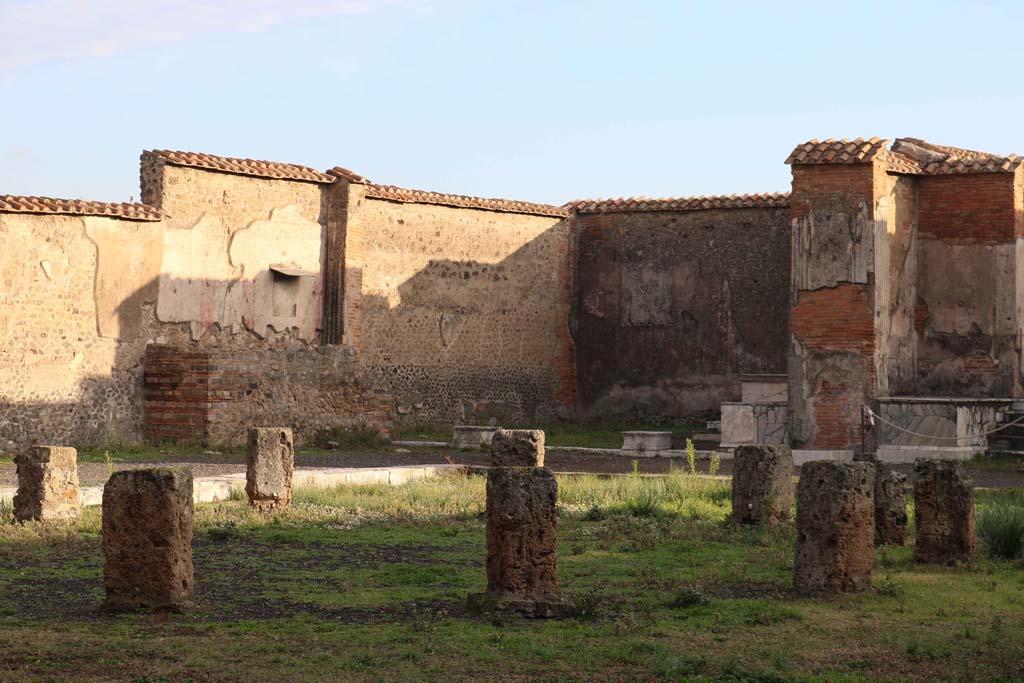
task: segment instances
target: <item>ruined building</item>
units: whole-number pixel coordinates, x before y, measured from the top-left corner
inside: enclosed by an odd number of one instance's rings
[[[1019,160],[903,139],[802,143],[792,154],[793,193],[673,199],[583,200],[560,206],[443,194],[376,184],[346,169],[316,170],[296,165],[166,151],[142,153],[140,205],[0,195],[0,450],[42,441],[75,444],[146,438],[241,443],[251,424],[291,424],[300,444],[321,428],[365,423],[387,429],[402,423],[496,421],[507,426],[598,415],[679,418],[740,400],[741,375],[787,375],[788,395],[780,407],[792,443],[809,448],[846,449],[860,443],[863,405],[912,426],[932,418],[934,429],[962,429],[957,420],[991,422],[993,406],[1021,395],[1022,266],[1018,254],[1024,190]]]

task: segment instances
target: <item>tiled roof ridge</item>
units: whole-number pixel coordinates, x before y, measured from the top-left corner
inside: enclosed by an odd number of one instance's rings
[[[896,139],[893,149],[920,165],[922,175],[936,175],[1005,172],[1013,172],[1024,162],[1024,158],[1011,154],[1007,156],[948,146],[934,144],[921,139],[908,137]]]
[[[695,196],[670,198],[658,198],[636,197],[600,199],[578,199],[565,204],[563,208],[579,213],[601,213],[659,211],[684,211],[757,208],[779,208],[788,207],[790,203],[790,192],[785,192],[767,193]]]
[[[451,194],[404,188],[398,186],[366,183],[366,197],[371,198],[406,203],[416,203],[442,205],[463,208],[473,208],[501,212],[563,217],[569,215],[565,208],[551,205],[499,198],[489,198]]]
[[[66,199],[32,196],[0,195],[0,213],[41,214],[109,217],[137,221],[158,221],[162,219],[162,212],[154,206],[138,203],[112,203],[75,199]]]
[[[295,164],[242,158],[225,157],[202,153],[167,150],[147,150],[142,155],[151,154],[170,164],[228,173],[274,179],[292,180],[319,183],[334,183],[335,177],[312,168]]]
[[[797,145],[785,161],[786,164],[844,164],[869,163],[880,153],[886,150],[890,140],[877,137],[866,139],[858,137],[854,139],[835,139],[831,138],[821,141],[814,139]]]

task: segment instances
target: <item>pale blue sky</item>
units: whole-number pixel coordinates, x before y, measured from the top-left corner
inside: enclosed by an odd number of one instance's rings
[[[1024,58],[1024,7],[1015,2],[769,2],[369,0],[99,0],[0,0],[0,192],[119,201],[138,196],[138,155],[143,148],[168,148],[291,162],[317,167],[346,166],[378,182],[449,192],[559,203],[575,198],[629,195],[669,196],[786,190],[790,174],[782,162],[794,145],[809,138],[918,136],[940,143],[1004,153],[1024,151],[1020,73]]]

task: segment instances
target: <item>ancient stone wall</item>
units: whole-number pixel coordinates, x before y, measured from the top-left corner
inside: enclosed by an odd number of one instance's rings
[[[1015,175],[1010,173],[981,173],[970,175],[923,177],[919,179],[920,217],[920,256],[917,310],[918,344],[918,395],[929,396],[1011,397],[1019,386],[1018,330],[1017,258],[1017,215],[1014,209]]]
[[[622,414],[654,418],[683,416],[705,410],[717,410],[722,401],[740,399],[740,373],[783,373],[786,363],[788,308],[786,293],[790,267],[789,227],[786,207],[771,207],[688,210],[581,212],[577,218],[579,234],[578,290],[575,305],[579,405],[583,414]]]
[[[357,351],[359,359],[396,396],[399,418],[406,421],[479,422],[494,418],[500,423],[549,420],[572,407],[574,386],[572,341],[569,336],[570,234],[566,220],[560,217],[363,198],[357,212],[358,228],[362,234]]]
[[[161,229],[159,222],[125,220],[94,216],[0,213],[0,438],[0,450],[19,450],[36,443],[96,444],[109,440],[137,440],[141,413],[141,357],[145,340],[140,337],[141,317],[153,303],[153,257],[145,253]]]

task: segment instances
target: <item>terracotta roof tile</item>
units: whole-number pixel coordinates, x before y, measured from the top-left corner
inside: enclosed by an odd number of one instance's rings
[[[580,213],[603,213],[669,211],[684,211],[759,208],[777,208],[788,207],[790,203],[790,192],[757,194],[700,196],[692,197],[651,199],[645,197],[589,200],[576,200],[565,205],[567,209]]]
[[[0,213],[54,214],[88,216],[99,216],[138,221],[159,221],[163,216],[157,208],[145,204],[131,203],[109,203],[72,199],[59,199],[43,197],[0,195]]]
[[[549,216],[565,216],[569,214],[563,207],[504,199],[476,197],[441,193],[368,183],[366,187],[366,197],[371,198],[406,203],[430,204],[504,212]]]
[[[867,163],[873,160],[876,155],[885,150],[889,140],[875,137],[868,140],[857,138],[853,140],[844,139],[840,140],[830,139],[824,141],[812,140],[798,145],[784,162],[788,164],[844,164]]]
[[[918,175],[923,173],[923,168],[917,161],[901,153],[889,150],[885,150],[878,155],[876,159],[885,163],[887,167],[887,172],[894,173],[912,175]]]
[[[893,145],[893,153],[897,153],[912,160],[920,166],[920,174],[927,175],[963,174],[997,172],[1013,172],[1024,160],[1016,155],[1003,156],[967,149],[938,145],[916,138],[898,138]]]
[[[163,150],[154,150],[143,154],[152,154],[173,165],[184,166],[235,174],[274,179],[292,180],[322,183],[334,183],[334,177],[311,168],[293,164],[249,159],[231,158],[198,153]]]
[[[339,178],[350,183],[363,184],[370,182],[365,177],[361,176],[350,170],[339,166],[336,166],[325,172],[329,175],[335,178]]]

